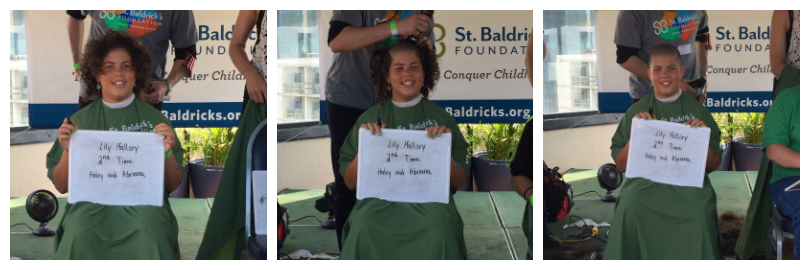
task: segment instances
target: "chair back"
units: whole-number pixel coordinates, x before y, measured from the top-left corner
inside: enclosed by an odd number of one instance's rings
[[[253,171],[267,170],[267,120],[265,119],[256,127],[251,135],[247,146],[246,163],[246,191],[245,195],[246,203],[245,228],[245,249],[249,259],[267,260],[267,235],[255,235],[253,226],[253,194],[252,190],[253,182]]]

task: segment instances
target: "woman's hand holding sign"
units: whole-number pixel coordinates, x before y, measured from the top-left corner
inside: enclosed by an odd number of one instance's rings
[[[69,151],[70,141],[72,134],[78,130],[78,125],[70,118],[65,118],[62,125],[58,131],[58,139],[61,145],[65,152]]]
[[[173,147],[175,142],[175,134],[172,128],[165,123],[160,123],[154,128],[154,132],[163,137],[162,142],[163,140],[164,146],[164,153],[168,153]]]

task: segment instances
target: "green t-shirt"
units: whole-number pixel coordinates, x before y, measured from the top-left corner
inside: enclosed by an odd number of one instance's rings
[[[64,208],[65,213],[57,229],[55,240],[55,259],[180,259],[178,240],[178,225],[168,201],[169,190],[164,190],[164,201],[162,207],[150,206],[108,206],[86,202],[79,202],[75,204],[69,204]],[[112,109],[103,104],[100,98],[71,116],[81,130],[93,130],[139,132],[151,132],[159,123],[171,124],[167,118],[152,106],[136,98],[130,105],[119,109]],[[53,181],[53,172],[60,160],[64,150],[57,139],[46,156],[47,176]],[[185,175],[185,169],[182,165],[183,152],[181,142],[176,138],[172,150],[179,168]]]
[[[777,143],[784,145],[797,152],[800,152],[800,87],[796,86],[782,91],[769,109],[764,123],[762,149],[764,152],[768,146]],[[771,184],[787,177],[796,176],[800,176],[800,168],[786,168],[774,163],[772,177],[770,181]]]
[[[339,259],[465,259],[467,254],[463,234],[463,222],[456,207],[452,195],[448,204],[436,203],[409,203],[391,202],[374,198],[368,198],[357,201],[343,229],[343,248]],[[437,104],[423,98],[419,103],[412,107],[402,108],[393,105],[390,98],[382,105],[376,105],[361,115],[340,150],[340,173],[344,174],[347,167],[358,153],[358,130],[362,124],[376,121],[378,115],[386,124],[386,128],[416,130],[423,130],[427,127],[435,125],[445,126],[452,129],[451,158],[469,174],[469,167],[466,163],[466,142],[453,118]]]

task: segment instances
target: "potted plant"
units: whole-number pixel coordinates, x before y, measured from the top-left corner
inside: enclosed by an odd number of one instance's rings
[[[472,124],[466,123],[468,124],[459,124],[459,128],[464,137],[467,144],[466,165],[470,166],[470,170],[467,175],[465,183],[458,191],[471,191],[472,187],[473,171],[471,161],[474,150],[481,144],[479,143],[480,139],[476,135],[474,131],[475,130]]]
[[[721,163],[717,170],[718,171],[727,171],[731,170],[732,148],[730,146],[735,134],[737,134],[740,130],[740,125],[734,121],[731,113],[711,113],[721,132],[720,148],[723,152],[721,159]]]
[[[518,144],[524,125],[525,124],[487,124],[481,126],[477,133],[482,143],[486,150],[485,154],[476,153],[472,158],[472,167],[474,171],[476,187],[481,191],[514,191],[509,180],[509,168],[506,166],[512,152]]]
[[[224,164],[227,159],[236,131],[235,127],[229,128],[207,128],[189,129],[185,142],[188,147],[189,157],[193,154],[198,153],[202,154],[205,162],[201,163],[188,162],[188,176],[194,196],[199,198],[214,197],[222,174]]]
[[[738,113],[734,119],[740,127],[744,135],[744,137],[734,139],[732,144],[733,160],[737,171],[758,171],[762,155],[761,142],[762,144],[763,129],[765,117],[765,113]]]

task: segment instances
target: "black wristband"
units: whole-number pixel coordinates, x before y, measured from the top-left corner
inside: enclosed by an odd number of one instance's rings
[[[525,196],[528,191],[533,189],[533,187],[528,187],[523,193],[523,195],[522,195],[525,200]]]

